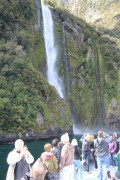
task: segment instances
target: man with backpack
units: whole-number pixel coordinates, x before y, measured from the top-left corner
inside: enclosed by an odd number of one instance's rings
[[[107,177],[107,173],[109,166],[109,157],[108,144],[110,141],[109,136],[105,133],[102,131],[98,131],[98,136],[95,142],[95,146],[97,159],[98,171],[98,173],[97,180],[103,180],[103,165],[104,165],[106,173],[106,177]]]

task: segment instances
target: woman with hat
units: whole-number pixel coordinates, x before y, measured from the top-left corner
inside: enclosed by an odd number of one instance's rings
[[[73,145],[69,142],[69,138],[68,133],[65,133],[65,134],[61,136],[61,142],[64,144],[61,151],[60,162],[60,169],[61,167],[60,174],[60,180],[73,180],[74,178],[74,167],[73,163],[74,159],[74,149]]]

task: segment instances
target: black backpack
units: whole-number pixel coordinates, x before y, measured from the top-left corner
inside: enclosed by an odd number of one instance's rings
[[[55,176],[51,173],[48,171],[46,174],[44,179],[47,180],[56,180]]]
[[[22,178],[20,179],[22,180],[35,180],[27,174]]]
[[[116,141],[117,144],[116,153],[120,152],[119,151],[119,143],[120,142]]]

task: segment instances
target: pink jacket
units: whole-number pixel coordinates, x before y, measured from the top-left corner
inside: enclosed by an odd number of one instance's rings
[[[112,140],[114,141],[109,142],[109,153],[112,154],[116,154],[116,151],[117,145],[116,141]]]

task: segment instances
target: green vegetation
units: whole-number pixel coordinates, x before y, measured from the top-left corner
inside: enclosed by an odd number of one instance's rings
[[[63,60],[62,63],[63,65],[59,67],[60,69],[60,73],[63,78],[65,89],[67,89],[70,84],[69,93],[66,92],[66,94],[71,110],[73,116],[76,123],[79,123],[84,126],[92,127],[101,126],[106,123],[106,115],[109,110],[108,106],[109,107],[114,97],[117,101],[117,108],[118,110],[120,105],[119,99],[120,97],[119,92],[120,86],[119,82],[120,78],[119,76],[120,60],[119,62],[120,53],[118,50],[118,46],[117,39],[108,36],[96,31],[95,29],[86,23],[82,20],[70,14],[65,10],[58,8],[55,9],[53,11],[56,28],[55,27],[56,34],[60,34],[61,29],[64,23],[64,32],[65,36],[63,38],[63,33],[61,33],[61,43],[59,39],[59,45],[61,45],[63,49],[63,41],[65,42],[66,50],[66,57],[61,56]],[[69,65],[69,75],[70,83],[66,82],[66,78],[67,74],[65,64]],[[116,114],[119,118],[119,109]]]
[[[0,133],[26,132],[30,129],[37,132],[42,132],[50,128],[52,129],[59,128],[67,130],[72,126],[69,109],[66,103],[58,97],[56,90],[50,86],[44,76],[46,67],[45,56],[45,50],[42,25],[40,29],[36,28],[37,16],[35,2],[30,0],[22,1],[18,0],[12,1],[5,0],[0,3],[0,73]],[[57,3],[51,2],[49,1],[50,5],[55,7],[51,9],[54,21],[54,31],[56,40],[55,42],[59,50],[58,53],[58,65],[57,63],[58,72],[61,76],[63,81],[65,92],[65,98],[71,110],[75,123],[80,123],[80,125],[91,127],[102,126],[106,123],[106,116],[110,113],[115,113],[119,118],[120,114],[120,63],[119,59],[120,55],[119,48],[119,40],[115,36],[112,30],[104,28],[100,26],[98,31],[93,27],[88,24],[81,19],[71,14],[65,10],[57,7]],[[118,102],[115,111],[110,111],[111,104],[113,99]],[[36,120],[39,113],[41,113],[43,119],[43,123],[38,123]],[[114,32],[119,33],[119,30]],[[58,1],[62,3],[64,1]]]
[[[38,30],[35,29],[35,24],[37,17],[35,11],[35,2],[30,0],[22,1],[18,0],[12,1],[5,0],[0,2],[0,14],[1,18],[0,35],[0,96],[0,133],[26,132],[30,129],[37,132],[42,132],[50,128],[54,129],[57,128],[62,128],[68,130],[72,125],[69,121],[69,115],[70,117],[69,109],[67,106],[58,96],[55,89],[49,85],[43,74],[45,67],[45,50],[43,37],[42,32],[42,28]],[[40,112],[44,121],[41,124],[37,123],[37,116]]]

